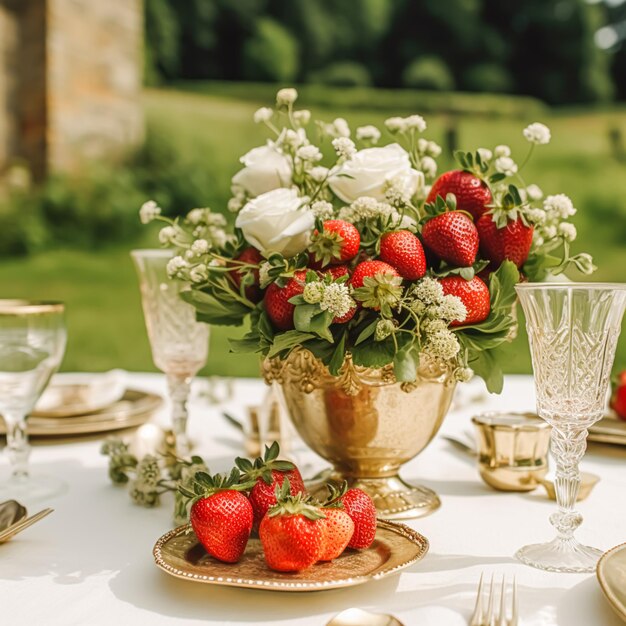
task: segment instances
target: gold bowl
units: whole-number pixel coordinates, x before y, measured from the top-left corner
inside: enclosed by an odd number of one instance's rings
[[[322,362],[306,349],[299,348],[292,351],[285,360],[265,360],[264,371],[266,382],[274,384],[298,433],[310,448],[333,465],[333,469],[325,474],[322,480],[309,486],[312,493],[324,490],[327,479],[347,480],[350,486],[361,488],[373,498],[380,517],[395,519],[421,517],[440,507],[439,497],[427,487],[410,485],[399,477],[399,468],[421,452],[437,433],[450,406],[455,386],[452,371],[423,357],[416,381],[409,383],[397,383],[391,365],[379,369],[356,367],[348,354],[338,376],[332,376]]]

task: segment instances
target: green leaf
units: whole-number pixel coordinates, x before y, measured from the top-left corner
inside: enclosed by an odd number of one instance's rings
[[[294,313],[294,323],[297,330],[303,332],[312,332],[332,343],[334,341],[331,333],[329,327],[333,319],[333,314],[328,311],[321,311],[319,305],[315,304],[303,304],[296,307]]]
[[[469,361],[469,365],[477,375],[484,379],[488,392],[497,394],[501,393],[503,388],[504,379],[502,370],[497,361],[497,350],[478,352],[475,357]]]
[[[358,336],[355,345],[359,345],[374,334],[377,324],[379,320],[375,319],[362,330]]]
[[[315,337],[315,335],[311,333],[301,332],[297,330],[290,330],[279,334],[274,337],[273,344],[268,353],[268,357],[272,357],[277,355],[284,351],[287,351],[306,342]]]
[[[345,351],[346,337],[347,333],[345,332],[341,335],[341,339],[337,342],[336,346],[329,363],[328,362],[328,367],[331,375],[335,376],[338,375],[340,369],[345,359]]]
[[[364,342],[352,349],[352,357],[355,365],[367,367],[379,368],[392,363],[395,355],[395,345],[390,337],[380,342]]]
[[[489,182],[492,183],[496,183],[501,181],[505,179],[506,178],[506,174],[498,172],[493,174],[489,177]]]
[[[399,381],[406,382],[411,382],[416,380],[420,357],[419,349],[416,343],[412,342],[407,344],[398,350],[393,361],[395,378]]]
[[[251,331],[242,338],[239,339],[229,338],[230,351],[234,353],[254,353],[260,351],[260,335],[256,331]]]

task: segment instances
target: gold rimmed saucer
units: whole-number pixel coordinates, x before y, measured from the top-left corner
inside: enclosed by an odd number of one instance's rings
[[[604,594],[617,614],[626,622],[626,543],[623,543],[604,553],[598,563],[596,572],[598,580]]]
[[[258,538],[251,538],[241,561],[236,564],[223,563],[207,555],[205,551],[192,532],[187,533],[189,525],[179,527],[163,535],[154,546],[153,553],[156,565],[172,576],[193,581],[217,585],[283,591],[317,591],[359,585],[372,580],[377,580],[399,571],[421,560],[427,553],[429,546],[428,540],[417,532],[404,525],[384,520],[378,520],[376,538],[371,547],[360,551],[348,549],[338,558],[328,563],[319,563],[304,571],[297,573],[281,573],[270,570],[265,563],[261,543]]]

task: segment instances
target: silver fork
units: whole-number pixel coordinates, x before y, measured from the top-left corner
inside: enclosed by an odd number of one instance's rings
[[[507,611],[507,588],[505,576],[502,576],[502,582],[500,586],[500,594],[499,609],[496,609],[496,596],[498,592],[492,574],[488,592],[487,607],[486,612],[483,607],[483,582],[484,574],[481,574],[474,611],[469,626],[517,626],[518,622],[518,607],[517,588],[515,576],[513,579],[512,586],[512,590],[510,594],[510,611]],[[507,617],[507,613],[511,613],[511,618]]]

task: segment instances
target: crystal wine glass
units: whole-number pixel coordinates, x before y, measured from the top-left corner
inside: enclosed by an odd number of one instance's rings
[[[598,549],[581,545],[574,537],[574,531],[582,522],[582,517],[574,508],[580,483],[579,462],[585,452],[588,428],[601,418],[605,409],[612,365],[626,305],[626,284],[580,283],[526,283],[515,286],[525,314],[531,351],[539,415],[552,426],[551,449],[556,462],[556,477],[555,481],[558,509],[549,519],[559,534],[551,542],[526,546],[515,554],[522,562],[541,569],[560,572],[593,572],[601,553]]]
[[[178,452],[182,455],[188,454],[190,446],[186,431],[188,414],[186,406],[193,377],[205,365],[208,355],[209,328],[207,324],[196,322],[195,309],[180,298],[181,282],[168,279],[166,269],[167,263],[173,256],[171,251],[155,249],[156,250],[135,250],[131,252],[139,277],[144,315],[154,362],[157,367],[166,374],[169,394],[172,405],[172,423],[176,438]]]
[[[39,302],[23,300],[0,300],[0,413],[4,419],[7,437],[7,452],[13,473],[8,481],[0,485],[0,499],[37,500],[54,494],[61,490],[63,482],[47,476],[30,476],[28,462],[30,451],[27,433],[27,417],[62,361],[66,343],[66,331],[64,319],[64,304],[56,302]]]

